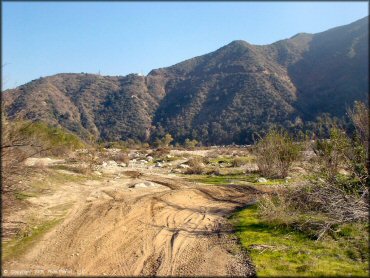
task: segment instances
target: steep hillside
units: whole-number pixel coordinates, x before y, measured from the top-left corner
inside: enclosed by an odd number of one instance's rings
[[[368,80],[369,76],[368,67],[369,63],[368,50],[368,18],[364,18],[346,26],[339,27],[320,33],[313,35],[309,45],[309,51],[306,51],[301,59],[294,63],[288,65],[288,72],[298,90],[298,99],[296,107],[302,113],[305,120],[313,119],[320,113],[326,112],[339,117],[345,113],[347,107],[351,106],[354,100],[361,100],[367,102],[368,96]]]
[[[270,45],[261,46],[253,45],[243,41],[235,41],[211,53],[190,59],[170,67],[153,70],[145,77],[133,74],[122,77],[114,77],[86,74],[61,74],[36,80],[4,93],[3,99],[7,113],[11,118],[20,117],[44,121],[57,125],[61,125],[84,137],[114,141],[132,139],[143,141],[153,140],[168,132],[172,134],[176,141],[182,142],[187,138],[192,138],[207,144],[250,143],[255,133],[262,133],[274,126],[282,126],[291,130],[301,130],[309,121],[313,121],[324,112],[337,117],[344,117],[346,108],[352,105],[355,100],[366,100],[368,96],[368,16],[353,23],[316,34],[301,33],[289,39],[279,41]]]
[[[11,119],[17,117],[43,121],[57,125],[61,125],[87,139],[92,137],[107,140],[120,140],[131,138],[144,141],[148,139],[153,114],[164,92],[158,85],[158,78],[152,77],[147,78],[136,75],[130,75],[123,77],[112,77],[87,74],[59,74],[54,76],[38,79],[12,90],[6,91],[3,98],[8,115]]]
[[[172,81],[171,87],[167,88],[165,96],[155,114],[154,123],[158,126],[163,127],[177,138],[181,140],[190,137],[198,138],[218,144],[226,142],[242,142],[248,132],[257,131],[261,126],[273,123],[283,123],[294,118],[295,114],[292,105],[296,99],[295,88],[291,82],[286,70],[282,66],[267,59],[259,48],[242,41],[235,41],[214,52],[199,58],[195,58],[166,69],[167,71],[179,73],[183,77]]]

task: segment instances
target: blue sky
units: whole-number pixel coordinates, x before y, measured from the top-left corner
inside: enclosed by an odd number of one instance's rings
[[[169,66],[187,59],[213,51],[234,40],[240,39],[255,44],[267,44],[290,37],[300,32],[315,33],[352,22],[368,15],[368,2],[362,2],[202,2],[151,2],[61,2],[3,2],[2,17],[2,40],[3,88],[13,88],[37,78],[62,72],[77,72],[100,73],[104,75],[125,75],[132,72],[147,74],[151,69]]]

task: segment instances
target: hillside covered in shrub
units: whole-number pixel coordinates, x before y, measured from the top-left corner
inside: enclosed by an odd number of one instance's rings
[[[56,126],[61,126],[85,139],[111,141],[125,141],[129,139],[147,142],[152,142],[168,133],[174,138],[174,142],[184,143],[186,139],[196,140],[206,145],[215,144],[243,144],[253,142],[255,133],[264,135],[270,128],[282,127],[293,132],[315,130],[320,118],[337,118],[342,121],[348,108],[353,106],[354,100],[366,101],[368,94],[368,16],[353,23],[316,34],[299,33],[291,38],[279,41],[269,45],[252,45],[244,41],[235,41],[211,53],[190,59],[170,67],[153,70],[146,76],[132,74],[125,76],[103,76],[91,74],[59,74],[38,79],[14,89],[5,91],[3,95],[3,104],[10,119],[21,118],[43,121]]]

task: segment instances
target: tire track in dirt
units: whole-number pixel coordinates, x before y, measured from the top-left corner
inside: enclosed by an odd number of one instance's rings
[[[155,188],[144,188],[130,189],[126,186],[105,186],[79,202],[62,224],[45,236],[43,241],[37,244],[23,256],[16,261],[8,262],[5,267],[9,269],[68,269],[70,274],[87,275],[115,275],[208,276],[212,275],[223,276],[252,276],[256,274],[249,259],[236,243],[225,218],[237,208],[254,201],[258,190],[244,186],[210,186],[188,183],[178,179],[171,179],[158,176],[144,176],[139,179],[162,185]]]

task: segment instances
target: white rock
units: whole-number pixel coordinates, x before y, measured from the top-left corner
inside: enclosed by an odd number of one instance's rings
[[[113,160],[111,160],[107,162],[107,165],[113,167],[118,166],[117,162]]]
[[[148,160],[149,162],[153,161],[153,157],[151,156],[147,156],[146,160],[147,158],[147,162]]]
[[[262,183],[267,182],[267,179],[266,179],[262,177],[260,178],[259,179],[258,177],[257,182]]]
[[[185,164],[181,164],[177,167],[185,169],[190,168],[190,166]]]
[[[138,183],[131,186],[128,187],[130,188],[141,188],[154,187],[158,187],[157,185],[151,182],[140,182],[142,183]]]

